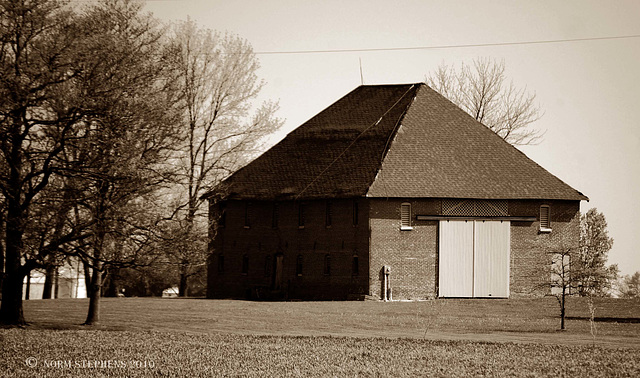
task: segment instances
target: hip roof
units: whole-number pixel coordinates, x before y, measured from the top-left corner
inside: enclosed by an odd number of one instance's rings
[[[358,87],[290,133],[280,142],[223,182],[217,190],[230,198],[268,200],[360,197],[527,199],[588,200],[588,198],[550,173],[458,107],[423,83],[396,85],[370,85]]]

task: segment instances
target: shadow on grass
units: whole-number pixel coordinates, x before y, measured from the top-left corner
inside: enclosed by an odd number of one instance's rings
[[[594,317],[593,321],[597,322],[620,323],[640,323],[640,318],[624,317]],[[592,319],[589,317],[580,317],[568,316],[564,319],[571,320],[580,320],[589,321]]]
[[[126,331],[131,329],[125,326],[101,325],[86,325],[73,323],[55,322],[28,322],[24,328],[34,330],[51,330],[55,331],[78,330],[90,330],[113,331]]]

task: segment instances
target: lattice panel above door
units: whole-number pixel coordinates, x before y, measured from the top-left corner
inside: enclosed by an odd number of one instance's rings
[[[508,216],[508,200],[474,200],[442,199],[442,215],[453,216]]]

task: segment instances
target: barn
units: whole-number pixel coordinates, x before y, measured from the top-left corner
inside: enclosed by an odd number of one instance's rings
[[[574,247],[578,243],[580,201],[589,198],[558,179],[424,83],[396,85],[366,85],[358,87],[287,135],[283,140],[224,181],[217,189],[209,194],[210,234],[208,272],[208,298],[227,298],[331,300],[359,299],[496,298],[539,296],[549,293],[552,261],[559,248]]]

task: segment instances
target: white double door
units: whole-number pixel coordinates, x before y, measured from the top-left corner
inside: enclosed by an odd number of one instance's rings
[[[494,297],[505,298],[509,297],[510,241],[510,221],[464,221],[442,220],[439,225],[439,297]]]

